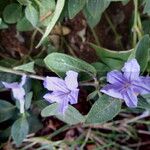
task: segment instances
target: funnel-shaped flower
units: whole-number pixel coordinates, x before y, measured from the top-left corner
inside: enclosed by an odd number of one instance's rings
[[[76,104],[78,99],[78,93],[79,93],[77,77],[78,77],[78,73],[73,71],[68,71],[64,80],[57,77],[46,77],[43,84],[44,84],[44,87],[48,89],[48,90],[53,92],[49,93],[48,93],[44,95],[44,99],[45,99],[51,103],[56,102],[59,104],[58,112],[64,114],[66,110],[68,107],[68,103],[72,104]]]
[[[12,91],[13,97],[17,100],[19,101],[20,105],[20,113],[24,113],[24,106],[25,100],[24,95],[25,97],[25,91],[23,87],[24,83],[25,85],[26,79],[26,75],[23,75],[21,79],[21,82],[20,83],[16,82],[11,83],[3,82],[2,83],[5,87],[5,88],[13,90]]]
[[[140,76],[140,67],[136,59],[133,59],[125,63],[124,68],[123,66],[122,71],[118,71],[116,70],[112,71],[107,74],[107,80],[110,84],[107,85],[100,90],[101,92],[106,94],[115,98],[118,98],[124,100],[127,106],[130,107],[136,107],[138,102],[137,97],[140,94],[146,94],[150,93],[150,77],[144,77]]]

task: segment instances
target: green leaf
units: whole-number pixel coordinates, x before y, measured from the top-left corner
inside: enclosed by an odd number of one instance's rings
[[[17,0],[20,4],[25,6],[29,4],[30,2],[27,0]]]
[[[135,49],[133,49],[126,51],[114,51],[110,50],[100,47],[97,46],[93,44],[90,45],[96,50],[96,53],[101,61],[110,68],[115,69],[119,69],[123,66],[124,62],[125,62],[129,59],[128,58],[134,50]]]
[[[14,3],[7,5],[4,10],[3,13],[3,17],[5,22],[8,23],[12,24],[15,23],[21,18],[22,14],[22,7],[19,5],[15,3]]]
[[[37,108],[41,111],[43,111],[41,110],[48,106],[48,102],[43,99],[40,100],[38,100],[34,102],[34,105],[38,107]]]
[[[113,119],[120,111],[121,107],[121,101],[117,99],[112,98],[105,95],[104,95],[96,101],[93,105],[90,111],[87,116],[86,123],[93,123],[91,124],[99,123],[103,123]]]
[[[40,14],[40,19],[42,24],[46,26],[48,26],[49,22],[50,22],[53,15],[51,14],[54,12],[56,5],[55,0],[41,0],[41,4],[39,8]]]
[[[86,2],[86,0],[69,0],[68,3],[68,8],[69,18],[71,19],[75,17],[83,8]]]
[[[88,0],[86,4],[86,6],[83,11],[88,23],[91,28],[95,27],[97,25],[101,18],[102,14],[108,6],[109,6],[110,2],[105,0]]]
[[[4,29],[8,28],[8,25],[3,22],[1,18],[0,19],[0,29]]]
[[[55,116],[59,119],[69,124],[74,124],[81,123],[85,121],[85,118],[82,114],[81,115],[79,111],[70,105],[69,106],[64,115],[58,113],[58,104],[56,103],[54,103],[48,106],[42,110],[41,115],[44,117]]]
[[[105,9],[109,6],[110,2],[105,0],[88,0],[87,3],[86,7],[91,16],[94,18],[98,16],[101,16]]]
[[[27,111],[30,107],[33,95],[33,92],[30,92],[26,94],[25,99],[25,108]]]
[[[7,141],[9,136],[10,136],[11,131],[11,127],[7,127],[9,128],[4,129],[1,131],[0,132],[0,139],[1,141],[6,140]]]
[[[94,99],[97,95],[98,97],[98,92],[100,91],[97,90],[95,91],[94,91],[87,96],[87,101],[90,100]]]
[[[145,4],[144,8],[143,13],[148,13],[146,14],[150,15],[150,0],[144,0],[143,3],[144,4]]]
[[[22,32],[29,31],[33,30],[33,27],[31,23],[24,17],[17,22],[17,27],[16,25],[17,30]]]
[[[26,137],[29,131],[29,125],[25,116],[22,116],[21,118],[15,121],[12,127],[11,131],[11,135],[14,141],[17,145],[20,145],[22,142]]]
[[[101,58],[104,62],[106,58],[110,58],[115,59],[126,61],[130,55],[133,50],[134,52],[134,49],[129,50],[125,51],[115,51],[111,50],[101,47],[97,46],[93,44],[90,45],[95,49],[97,54],[100,60]]]
[[[135,49],[135,53],[136,57],[137,60],[140,65],[141,72],[144,72],[145,68],[146,69],[149,59],[149,55],[150,43],[150,39],[149,35],[144,35],[140,41],[138,43]]]
[[[83,72],[89,75],[90,74],[94,76],[95,74],[96,76],[96,71],[94,67],[84,61],[70,56],[65,54],[57,53],[52,53],[48,55],[44,60],[45,63],[47,67],[53,71],[57,74],[61,76],[65,75],[66,72],[70,70],[72,70],[78,72]]]
[[[38,131],[43,127],[42,122],[39,118],[39,116],[35,114],[32,114],[32,113],[28,116],[27,121],[28,119],[29,129],[29,133],[34,133]]]
[[[1,122],[5,121],[9,119],[15,114],[16,108],[15,106],[8,102],[3,100],[0,100],[0,122]]]
[[[37,46],[38,48],[40,46],[47,37],[55,25],[59,18],[63,9],[65,4],[65,0],[58,0],[56,6],[56,10],[55,8],[54,14],[48,26],[47,27],[45,32],[42,38]]]
[[[96,69],[97,73],[97,76],[100,77],[101,77],[106,75],[109,70],[110,72],[110,68],[106,65],[102,63],[98,62],[94,63],[92,63],[92,66]]]
[[[136,107],[144,109],[150,109],[150,103],[148,103],[148,101],[144,98],[142,97],[144,96],[139,96],[138,99],[138,106]]]
[[[4,58],[5,59],[1,59],[0,62],[0,66],[11,68],[15,65],[14,64],[18,63],[19,61],[15,59],[11,58],[7,58],[7,60]]]
[[[91,15],[88,11],[86,7],[83,9],[83,12],[88,24],[91,28],[93,28],[97,25],[101,18],[101,15],[97,15],[96,17],[91,16]]]
[[[30,4],[28,5],[27,6],[25,10],[25,15],[28,21],[35,27],[37,24],[39,20],[39,18],[37,10]]]
[[[0,81],[10,82],[14,82],[15,81],[18,79],[18,76],[13,74],[13,75],[9,73],[1,72],[0,73]]]
[[[12,69],[16,70],[27,71],[25,72],[35,73],[34,66],[34,62],[29,62],[31,63],[24,64],[20,66],[15,67]]]

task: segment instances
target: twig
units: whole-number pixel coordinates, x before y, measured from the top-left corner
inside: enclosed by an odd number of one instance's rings
[[[88,140],[91,133],[91,128],[89,128],[85,139],[83,143],[80,148],[82,150],[83,150]]]
[[[12,73],[13,74],[22,76],[26,74],[28,77],[39,80],[43,80],[46,78],[41,76],[31,74],[27,74],[23,72],[14,70],[12,69],[10,69],[0,66],[0,71],[8,73]]]
[[[144,111],[141,115],[129,120],[128,120],[125,122],[123,123],[126,125],[130,123],[132,123],[144,118],[148,117],[150,115],[150,111],[149,110],[145,110],[147,111]]]

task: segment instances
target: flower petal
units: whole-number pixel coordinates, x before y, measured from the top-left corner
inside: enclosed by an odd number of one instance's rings
[[[65,74],[67,75],[65,78],[65,82],[68,88],[68,89],[73,90],[77,88],[78,86],[78,80],[77,82],[78,73],[73,71],[69,71]]]
[[[123,68],[122,69],[123,73],[124,71],[124,75],[129,81],[136,80],[139,78],[140,71],[140,67],[136,59],[132,59],[132,60],[126,62]]]
[[[62,100],[65,99],[67,100],[68,99],[68,95],[62,92],[58,91],[53,91],[55,92],[45,94],[43,98],[50,102],[51,103],[55,102],[60,103],[61,103]]]
[[[77,89],[75,90],[70,92],[70,95],[69,93],[68,97],[70,104],[75,104],[79,101],[78,100],[79,89]]]
[[[123,93],[123,99],[128,107],[134,108],[132,107],[137,107],[138,100],[137,97],[136,92],[135,94],[132,88],[128,88],[128,90],[127,91]]]
[[[14,98],[20,101],[24,101],[25,91],[22,87],[18,88],[12,88],[12,91]]]
[[[51,91],[59,91],[68,92],[68,90],[66,86],[65,81],[57,77],[46,77],[43,83],[44,87]]]
[[[133,88],[137,90],[135,91],[138,91],[139,94],[149,94],[150,92],[150,77],[142,77],[141,75],[140,80],[136,81],[133,82]]]
[[[45,94],[43,98],[47,100],[48,102],[52,103],[57,102],[59,104],[58,111],[60,113],[64,113],[68,106],[68,95],[64,95],[64,93],[60,92],[51,92],[53,93],[49,93]]]
[[[20,85],[16,82],[12,83],[2,82],[2,83],[5,87],[6,88],[11,89],[20,87],[18,86]]]
[[[109,85],[107,85],[100,90],[100,92],[105,93],[105,94],[115,98],[123,99],[122,95],[119,90],[121,88],[123,88],[115,85],[107,84]]]
[[[66,110],[67,110],[68,106],[68,101],[66,100],[62,100],[60,104],[59,102],[58,109],[58,113],[59,113],[64,115]]]
[[[119,83],[123,84],[125,79],[123,76],[123,74],[119,71],[116,70],[112,71],[108,73],[107,74],[107,81],[112,84]]]
[[[20,86],[23,86],[25,84],[27,76],[24,74],[21,79]]]

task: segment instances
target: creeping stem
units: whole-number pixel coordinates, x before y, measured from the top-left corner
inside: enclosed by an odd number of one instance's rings
[[[133,44],[132,42],[133,46],[134,47],[135,47],[137,42],[137,40],[139,40],[142,36],[142,26],[141,22],[140,13],[138,11],[138,0],[134,0],[134,21],[132,29],[133,33]]]
[[[26,74],[26,73],[19,71],[18,71],[11,69],[0,66],[0,71],[2,72],[11,73],[17,75],[23,76],[25,74],[29,77],[35,79],[40,80],[44,80],[44,77],[36,75],[30,74]]]

